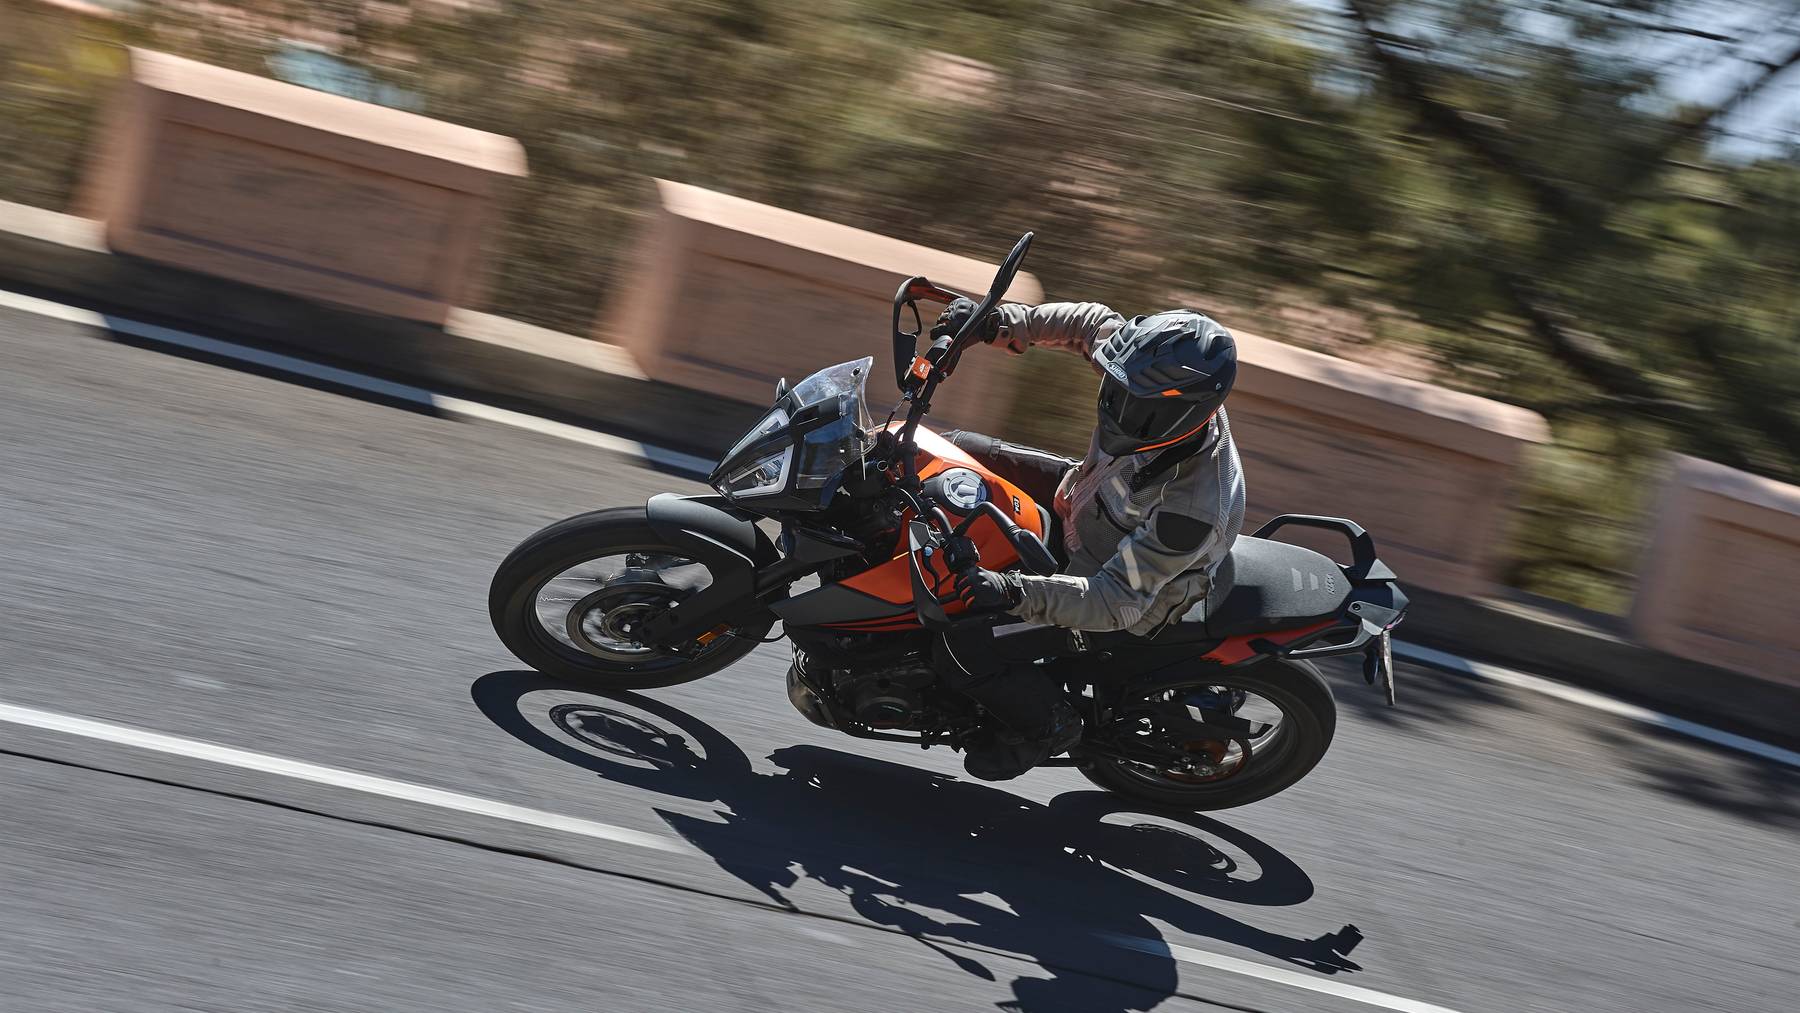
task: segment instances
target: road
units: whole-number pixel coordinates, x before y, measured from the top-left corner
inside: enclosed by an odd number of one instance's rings
[[[1401,668],[1402,707],[1389,712],[1346,666],[1329,670],[1344,713],[1333,752],[1300,787],[1250,808],[1179,821],[1131,811],[1062,769],[996,787],[962,780],[954,754],[849,740],[804,723],[781,692],[786,648],[769,645],[726,673],[683,687],[617,700],[552,685],[519,668],[490,633],[483,601],[492,567],[518,539],[553,518],[697,484],[594,449],[499,425],[458,422],[123,343],[71,324],[0,309],[0,703],[204,741],[622,828],[671,845],[649,847],[9,720],[0,736],[0,1010],[1268,1010],[1644,1011],[1789,1009],[1800,986],[1800,774],[1649,730],[1570,704],[1409,665]]]

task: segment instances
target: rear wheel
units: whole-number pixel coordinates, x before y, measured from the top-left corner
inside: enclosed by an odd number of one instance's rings
[[[640,508],[617,508],[572,517],[535,533],[519,545],[497,569],[489,592],[490,617],[501,640],[518,659],[546,674],[582,682],[599,689],[641,689],[663,687],[695,680],[729,665],[751,652],[773,623],[773,616],[744,628],[720,627],[675,650],[644,645],[635,634],[643,621],[708,588],[721,561],[695,558],[661,540]]]
[[[1080,770],[1095,785],[1132,797],[1193,810],[1217,810],[1249,804],[1285,790],[1306,775],[1326,753],[1335,732],[1336,710],[1330,689],[1310,662],[1274,659],[1241,668],[1204,668],[1191,675],[1147,681],[1129,687],[1105,726],[1099,730]]]

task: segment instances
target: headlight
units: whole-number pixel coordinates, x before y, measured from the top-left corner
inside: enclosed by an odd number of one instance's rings
[[[794,447],[790,445],[774,451],[745,465],[733,469],[716,485],[720,492],[728,496],[737,497],[751,496],[777,492],[785,488],[794,458]]]

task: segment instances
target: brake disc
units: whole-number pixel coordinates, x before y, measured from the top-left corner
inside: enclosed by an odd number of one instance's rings
[[[610,584],[583,597],[568,610],[564,626],[571,642],[585,652],[601,657],[638,657],[662,653],[659,649],[643,645],[635,636],[635,632],[645,620],[667,609],[677,598],[677,591],[660,582],[634,581]]]

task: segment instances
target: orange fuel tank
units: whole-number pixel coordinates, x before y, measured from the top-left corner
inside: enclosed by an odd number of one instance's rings
[[[836,599],[846,591],[847,618],[817,624],[828,628],[862,632],[895,631],[920,627],[914,606],[909,542],[903,535],[892,559],[841,581],[807,593]],[[976,471],[986,485],[987,497],[1024,529],[1048,540],[1047,515],[1032,498],[1013,484],[1001,478],[936,433],[921,427],[915,433],[917,474],[923,481],[956,467]],[[1004,569],[1018,562],[1018,553],[991,518],[982,517],[967,532],[979,549],[981,564],[988,569]],[[954,576],[940,566],[921,559],[922,571],[934,580],[933,592],[944,600],[944,610],[951,615],[966,609],[954,596]],[[962,516],[947,510],[952,520],[960,521]],[[903,519],[903,524],[912,519],[910,512]]]

